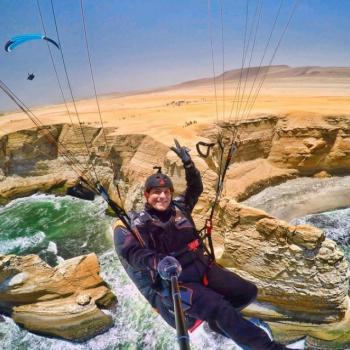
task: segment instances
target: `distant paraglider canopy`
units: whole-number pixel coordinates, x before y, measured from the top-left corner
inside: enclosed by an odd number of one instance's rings
[[[11,38],[5,45],[5,50],[6,52],[10,52],[18,46],[28,41],[37,40],[45,40],[55,45],[59,50],[60,48],[56,41],[45,36],[46,35],[38,34],[24,34],[22,35],[18,35]]]
[[[29,73],[31,74],[28,74],[27,80],[31,80],[30,81],[34,79],[35,75],[33,73]]]

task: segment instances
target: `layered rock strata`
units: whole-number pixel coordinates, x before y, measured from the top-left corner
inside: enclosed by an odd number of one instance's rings
[[[99,275],[99,265],[95,253],[66,260],[55,267],[48,265],[36,255],[19,256],[9,255],[0,255],[0,307],[1,311],[11,316],[15,322],[28,330],[42,334],[58,336],[66,339],[80,341],[85,340],[105,331],[113,325],[112,317],[100,310],[110,308],[116,304],[116,297]]]
[[[273,329],[275,337],[283,341],[296,339],[307,336],[309,341],[316,342],[335,340],[329,345],[331,349],[340,338],[343,346],[349,346],[350,338],[349,299],[349,280],[350,274],[348,264],[343,253],[336,245],[334,241],[327,239],[322,231],[311,226],[295,226],[274,218],[260,210],[240,205],[231,200],[219,208],[218,214],[225,222],[225,226],[220,228],[223,235],[223,250],[218,262],[242,276],[254,282],[259,288],[258,303],[244,310],[245,314],[249,316],[259,316],[268,321]]]
[[[220,260],[226,267],[243,271],[252,280],[260,287],[259,300],[271,303],[277,308],[288,310],[290,315],[286,318],[311,321],[320,323],[338,321],[343,318],[348,307],[348,282],[350,275],[344,254],[340,251],[332,240],[326,239],[322,231],[310,226],[294,226],[273,218],[261,211],[247,207],[235,205],[229,202],[222,210],[224,219],[226,223],[224,230],[224,250]]]
[[[343,350],[350,341],[350,325],[348,295],[349,269],[343,254],[333,241],[325,238],[324,233],[310,226],[292,226],[262,211],[239,204],[243,200],[267,187],[301,176],[326,176],[348,174],[350,167],[350,118],[346,116],[315,118],[307,116],[288,115],[284,117],[266,116],[242,122],[237,125],[223,124],[219,127],[223,143],[229,143],[237,131],[240,137],[237,141],[239,146],[227,175],[224,189],[215,219],[215,240],[219,260],[222,264],[256,283],[259,287],[259,303],[251,306],[244,311],[248,315],[257,315],[269,321],[277,338],[283,340],[307,336],[311,348],[335,348],[341,344]],[[0,139],[0,162],[4,175],[0,185],[0,193],[4,201],[21,194],[21,183],[26,194],[48,190],[48,173],[52,182],[49,187],[54,190],[66,186],[78,177],[76,172],[68,167],[63,156],[64,147],[75,149],[74,153],[83,164],[89,159],[106,179],[116,178],[121,182],[127,210],[142,203],[142,185],[144,178],[153,172],[153,166],[163,166],[163,170],[171,176],[179,193],[185,188],[184,173],[181,163],[169,148],[146,135],[118,135],[116,129],[105,129],[110,150],[106,147],[99,129],[88,128],[87,137],[90,154],[84,154],[84,145],[78,142],[77,130],[69,125],[54,125],[47,128],[61,144],[55,149],[46,138],[41,137],[43,130],[18,131]],[[191,154],[203,177],[205,189],[193,213],[199,228],[203,225],[215,195],[214,191],[220,159],[218,146],[213,148],[211,156],[205,159]],[[196,141],[217,141],[217,130],[209,125],[191,144],[184,142],[193,150]],[[45,159],[41,151],[47,147],[53,155],[51,160]],[[16,185],[11,188],[11,181],[16,181]],[[26,180],[34,186],[26,185]],[[109,154],[112,163],[107,159]]]

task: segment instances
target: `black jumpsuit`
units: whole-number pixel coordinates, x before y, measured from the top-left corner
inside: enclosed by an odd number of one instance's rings
[[[179,284],[186,297],[183,303],[187,305],[185,312],[187,316],[206,321],[213,330],[229,337],[242,346],[247,346],[253,350],[274,350],[285,349],[285,347],[272,341],[264,331],[242,317],[239,311],[253,301],[257,294],[257,286],[230,271],[210,262],[203,248],[196,243],[199,237],[191,217],[191,213],[203,189],[200,172],[192,165],[186,169],[187,188],[183,196],[172,201],[168,209],[164,212],[160,212],[146,204],[144,210],[133,215],[133,227],[134,235],[130,234],[125,236],[117,248],[119,254],[133,269],[149,273],[149,280],[152,284],[151,288],[157,293],[153,295],[153,302],[146,297],[153,305],[161,303],[167,306],[171,306],[171,297],[155,298],[156,295],[163,295],[157,274],[157,264],[163,257],[171,255],[177,258],[181,263],[182,271],[179,277]],[[122,232],[117,230],[115,236]],[[135,239],[135,233],[139,238]]]

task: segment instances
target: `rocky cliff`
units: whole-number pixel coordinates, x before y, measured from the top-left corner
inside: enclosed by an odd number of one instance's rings
[[[326,239],[323,232],[310,226],[293,226],[262,211],[242,205],[239,202],[269,186],[300,176],[326,176],[348,174],[350,167],[350,118],[346,116],[329,116],[316,118],[309,115],[290,115],[282,117],[263,116],[233,125],[226,122],[218,127],[208,126],[202,129],[193,143],[187,145],[192,149],[193,159],[203,175],[205,190],[194,212],[198,228],[203,225],[213,199],[217,170],[220,162],[218,146],[214,147],[210,157],[204,159],[194,155],[194,144],[200,140],[217,142],[218,128],[224,143],[228,143],[237,130],[240,137],[236,139],[238,149],[228,172],[222,197],[215,219],[215,240],[219,262],[259,285],[259,303],[244,310],[248,314],[257,314],[270,321],[276,337],[285,337],[287,333],[293,338],[307,335],[309,343],[315,348],[328,348],[338,343],[347,346],[350,342],[350,327],[348,294],[349,286],[349,268],[343,254],[332,240]],[[98,173],[108,180],[117,179],[122,185],[126,208],[137,207],[142,201],[142,185],[144,178],[153,172],[153,166],[161,165],[164,171],[171,176],[179,193],[184,189],[184,172],[178,160],[168,147],[145,135],[119,135],[114,128],[105,129],[109,148],[106,146],[100,129],[85,127],[89,153],[80,141],[82,131],[69,125],[53,125],[40,130],[25,130],[4,136],[0,141],[0,164],[3,171],[0,192],[3,201],[39,191],[51,191],[58,192],[76,179],[83,168],[67,166],[67,161],[73,163],[71,156],[77,157],[81,164],[93,163]],[[68,160],[66,150],[70,150]]]

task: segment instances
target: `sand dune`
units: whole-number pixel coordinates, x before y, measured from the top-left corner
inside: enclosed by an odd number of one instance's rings
[[[232,120],[246,118],[262,114],[292,115],[301,119],[305,116],[315,118],[320,115],[328,114],[339,115],[349,115],[350,107],[350,68],[344,67],[291,67],[284,65],[270,67],[269,72],[263,82],[262,88],[258,91],[259,83],[263,81],[258,76],[253,86],[254,79],[247,79],[243,95],[237,95],[237,77],[241,76],[240,70],[232,70],[224,73],[225,83],[223,92],[222,76],[216,78],[217,95],[215,99],[213,79],[207,78],[190,81],[160,89],[129,94],[109,94],[100,97],[100,106],[105,127],[118,127],[118,133],[141,133],[150,135],[166,143],[172,142],[173,137],[177,137],[191,140],[198,131],[218,120]],[[61,104],[31,109],[38,118],[44,124],[70,122],[65,105]],[[0,119],[0,129],[3,133],[33,127],[33,123],[22,112],[8,114]],[[77,107],[80,119],[83,123],[93,126],[100,126],[95,98],[82,100],[77,102]],[[249,76],[252,78],[260,69],[255,67],[250,69]],[[74,123],[77,123],[73,107],[70,103],[69,108]],[[197,123],[188,125],[192,120]],[[239,93],[243,92],[242,84]]]
[[[283,78],[288,79],[297,77],[300,78],[308,78],[308,80],[312,82],[312,78],[323,78],[327,79],[342,78],[350,78],[350,67],[322,67],[316,66],[296,67],[292,67],[285,65],[278,65],[274,66],[265,66],[231,70],[228,71],[215,77],[217,82],[221,82],[223,78],[226,82],[239,80],[240,78],[247,79],[258,79],[265,75],[266,75],[266,81]],[[174,86],[181,87],[198,87],[204,85],[213,84],[213,77],[205,78],[184,82]]]

